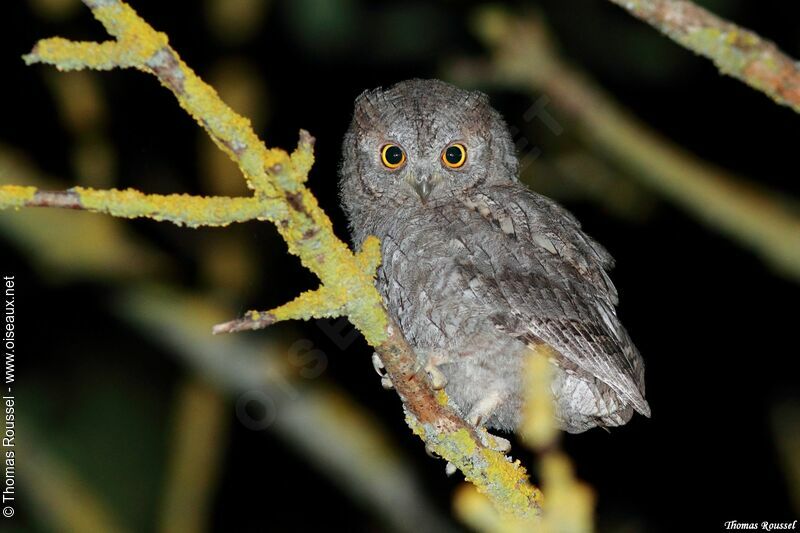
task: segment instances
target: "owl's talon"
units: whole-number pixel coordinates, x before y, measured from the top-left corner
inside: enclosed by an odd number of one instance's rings
[[[466,419],[467,423],[477,428],[482,427],[483,417],[480,413],[470,413]]]
[[[500,452],[506,454],[511,448],[511,443],[508,439],[501,437],[489,432],[484,428],[478,428],[478,434],[482,444],[486,447],[494,451]]]
[[[445,467],[445,474],[449,477],[453,475],[457,470],[456,466],[452,463],[448,461]],[[441,458],[431,447],[427,442],[425,448],[426,454],[430,457],[435,459],[439,459]]]
[[[433,360],[432,357],[425,366],[425,370],[429,376],[431,381],[431,385],[434,390],[439,390],[444,389],[448,382],[447,378],[444,374],[438,367]]]
[[[446,361],[435,352],[423,352],[418,355],[415,371],[418,373],[423,370],[428,374],[432,388],[436,390],[444,389],[448,382],[447,378],[438,366]]]
[[[378,375],[382,377],[385,374],[384,369],[385,367],[376,351],[371,356],[373,367]]]
[[[425,451],[428,456],[435,459],[439,459],[440,457],[432,448],[427,442],[425,445]]]
[[[497,391],[493,391],[484,397],[472,407],[466,418],[467,422],[478,428],[483,427],[486,422],[498,406],[503,400],[503,395]]]
[[[484,446],[493,450],[504,453],[510,450],[511,444],[509,440],[490,433],[483,427],[495,410],[502,403],[504,396],[500,393],[495,391],[488,394],[473,406],[466,418],[467,422],[477,428]]]
[[[488,439],[487,447],[495,451],[503,453],[507,453],[511,448],[511,443],[509,440],[487,432],[486,435]]]
[[[374,368],[376,372],[381,378],[381,384],[383,388],[388,390],[393,388],[393,384],[390,378],[386,374],[384,365],[381,360],[377,353],[373,353],[372,358],[372,363]]]

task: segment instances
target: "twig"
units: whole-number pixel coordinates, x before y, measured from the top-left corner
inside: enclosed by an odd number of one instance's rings
[[[751,31],[727,21],[687,0],[610,0],[636,17],[650,24],[675,41],[696,53],[712,60],[722,73],[732,76],[767,95],[777,103],[790,107],[800,113],[800,64],[780,50],[777,46]]]
[[[641,123],[591,80],[559,57],[552,40],[537,17],[514,17],[503,11],[493,9],[481,11],[476,19],[478,32],[492,51],[491,62],[463,64],[449,75],[474,83],[492,82],[529,91],[544,92],[551,97],[554,105],[574,120],[578,134],[608,157],[627,168],[636,176],[700,220],[756,252],[784,274],[800,281],[800,217],[781,197],[724,170],[700,160]]]
[[[313,137],[302,131],[297,149],[291,154],[279,149],[268,149],[254,133],[248,120],[238,115],[221,101],[215,91],[197,76],[168,44],[166,35],[155,31],[126,4],[118,0],[82,0],[116,40],[102,43],[81,43],[55,38],[41,40],[24,59],[28,63],[49,63],[62,70],[126,68],[133,67],[155,75],[176,97],[181,105],[207,132],[215,143],[237,163],[258,200],[267,199],[282,210],[279,216],[265,208],[262,215],[274,223],[292,253],[299,257],[303,265],[316,274],[322,283],[319,289],[303,296],[306,309],[291,303],[282,307],[286,319],[307,316],[331,316],[333,301],[339,314],[346,315],[379,353],[402,400],[412,429],[427,442],[430,448],[457,467],[490,498],[501,511],[519,516],[538,515],[541,495],[528,481],[524,468],[490,447],[491,437],[472,427],[460,418],[444,393],[434,393],[427,379],[416,372],[416,357],[397,329],[390,324],[380,296],[374,286],[374,275],[380,259],[379,241],[369,237],[356,254],[333,233],[331,222],[304,184],[313,161]],[[9,207],[24,206],[36,191],[18,191]]]
[[[0,209],[15,207],[55,207],[103,213],[122,218],[148,218],[158,221],[165,221],[194,228],[202,226],[226,226],[231,223],[255,220],[268,220],[285,218],[283,203],[254,197],[233,198],[227,197],[203,197],[180,194],[165,195],[145,194],[133,189],[121,190],[96,190],[88,188],[74,187],[65,191],[51,191],[13,185],[2,185],[0,189]]]
[[[133,236],[123,221],[104,216],[87,216],[58,209],[38,210],[27,209],[18,213],[0,213],[0,230],[7,239],[29,255],[31,267],[40,271],[50,280],[57,276],[65,279],[76,276],[100,280],[150,277],[164,269],[168,261],[166,256]],[[57,189],[63,186],[60,182],[46,177],[34,163],[7,146],[0,144],[0,182],[12,176],[19,185],[28,185],[43,189]],[[5,198],[5,187],[0,186],[0,198]]]

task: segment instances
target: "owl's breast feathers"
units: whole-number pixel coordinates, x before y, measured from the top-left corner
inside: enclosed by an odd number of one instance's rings
[[[374,230],[383,239],[384,261],[378,281],[391,310],[413,343],[453,347],[453,336],[467,340],[489,321],[500,335],[533,345],[546,344],[556,353],[554,363],[569,373],[599,380],[640,413],[648,417],[651,411],[644,397],[643,360],[616,315],[617,291],[605,271],[614,265],[609,252],[583,232],[577,220],[556,203],[518,183],[496,185],[425,208],[413,208],[383,217]],[[452,342],[432,340],[435,334]]]

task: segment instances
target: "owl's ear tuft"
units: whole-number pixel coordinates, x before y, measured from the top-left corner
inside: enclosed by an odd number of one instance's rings
[[[376,89],[363,91],[355,100],[353,121],[361,127],[373,127],[380,117],[379,106],[384,98],[384,92],[381,87]]]

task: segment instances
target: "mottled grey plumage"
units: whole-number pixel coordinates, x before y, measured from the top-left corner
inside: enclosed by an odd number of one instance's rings
[[[650,409],[644,398],[643,361],[616,315],[617,293],[606,272],[614,263],[607,251],[584,233],[573,216],[550,199],[533,192],[517,181],[518,163],[512,139],[503,120],[482,93],[465,91],[436,80],[409,80],[385,90],[366,91],[357,100],[352,124],[344,140],[341,174],[341,196],[356,246],[370,233],[381,238],[383,261],[378,274],[378,286],[390,313],[420,357],[434,362],[446,379],[446,391],[467,417],[484,426],[514,431],[520,423],[523,362],[530,345],[544,343],[553,349],[556,372],[552,386],[559,425],[568,432],[580,432],[595,426],[617,426],[627,422],[635,410],[649,417]],[[458,169],[448,168],[442,158],[443,150],[456,141],[466,146],[467,161]],[[406,158],[400,167],[392,170],[382,163],[381,150],[388,142],[404,149]]]

